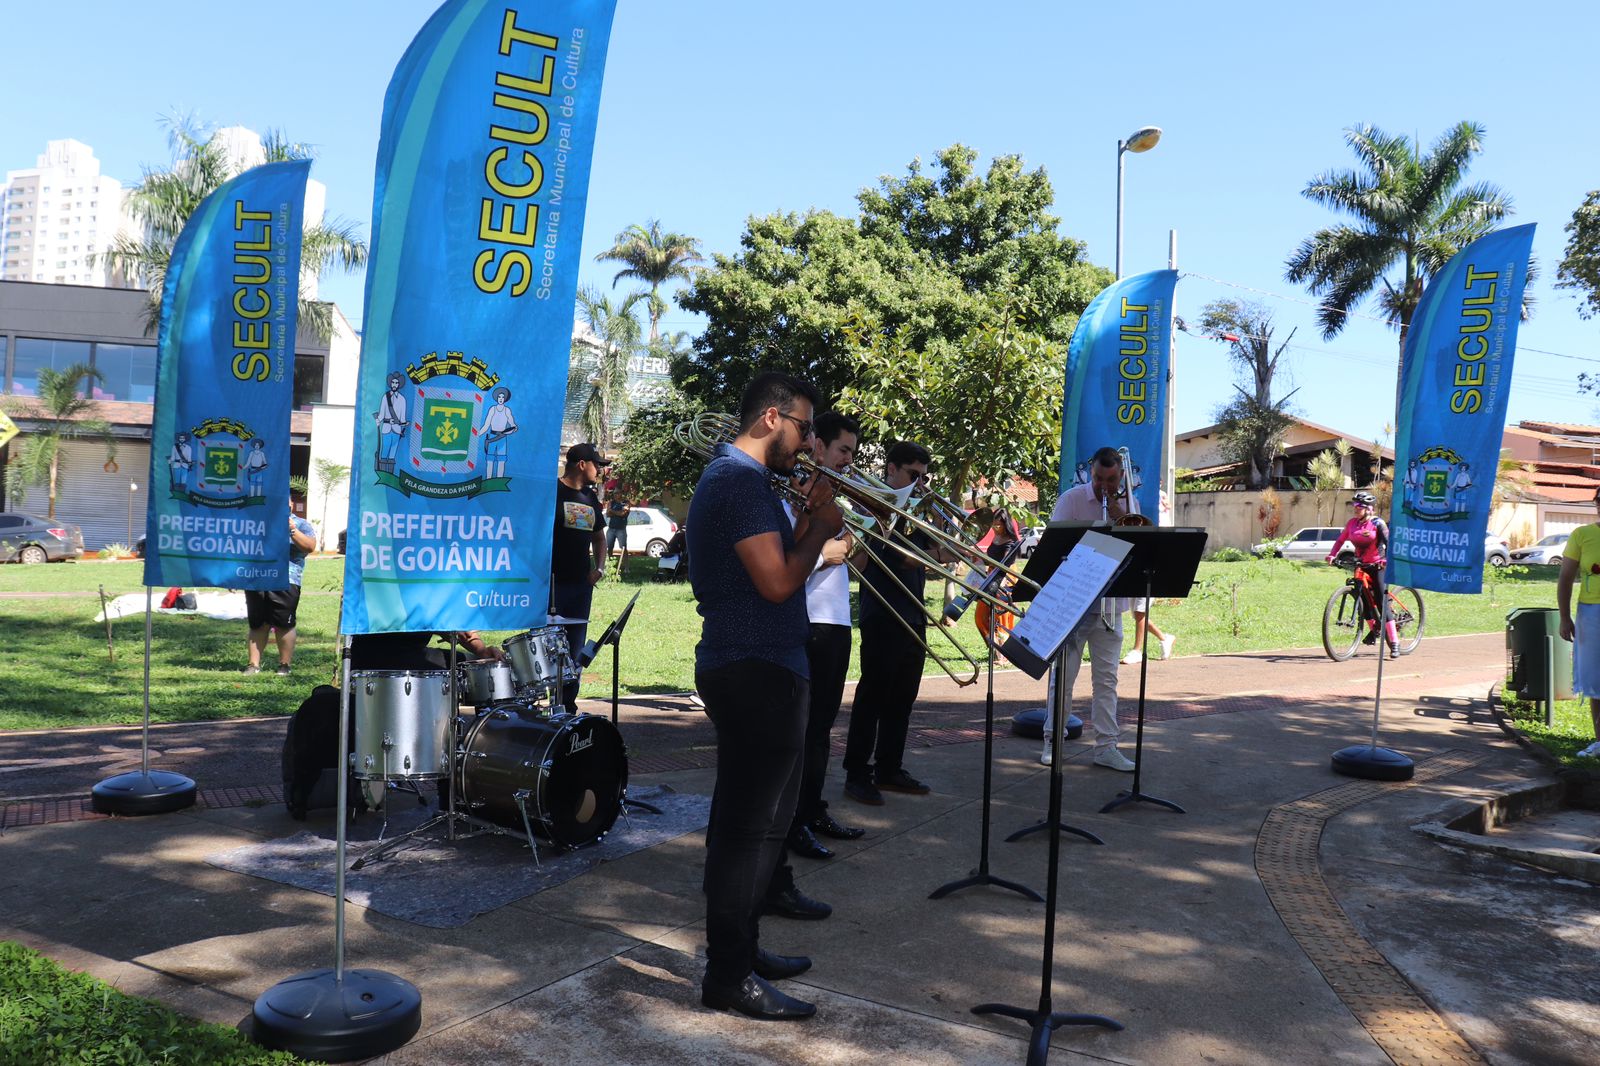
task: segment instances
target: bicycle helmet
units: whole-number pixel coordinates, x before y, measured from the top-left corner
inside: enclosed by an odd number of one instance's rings
[[[1366,506],[1370,508],[1375,507],[1376,499],[1372,493],[1366,492],[1356,492],[1352,498],[1352,503]]]

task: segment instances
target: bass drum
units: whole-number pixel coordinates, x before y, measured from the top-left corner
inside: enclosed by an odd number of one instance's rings
[[[597,841],[611,828],[620,813],[629,770],[622,737],[609,720],[592,714],[536,716],[520,705],[494,707],[471,722],[460,762],[460,800],[469,814],[509,828],[524,830],[524,817],[534,833],[561,848],[570,849]]]

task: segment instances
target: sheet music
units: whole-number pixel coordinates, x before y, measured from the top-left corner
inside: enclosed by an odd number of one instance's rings
[[[1087,612],[1097,606],[1104,590],[1118,572],[1132,546],[1107,535],[1091,531],[1086,533],[1035,597],[1023,617],[1012,630],[1011,639],[1018,640],[1033,654],[1044,660],[1053,657]]]

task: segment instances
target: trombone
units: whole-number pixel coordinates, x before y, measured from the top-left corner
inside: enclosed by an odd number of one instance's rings
[[[887,548],[935,572],[936,579],[954,582],[996,608],[1017,613],[1017,608],[998,595],[992,573],[986,572],[981,582],[962,578],[895,526],[902,522],[924,533],[936,547],[967,561],[977,557],[1024,581],[1019,572],[989,559],[959,537],[912,513],[917,504],[910,501],[910,489],[893,489],[879,479],[856,470],[832,471],[804,455],[799,457],[797,476],[806,481],[814,477],[827,477],[847,505],[842,508],[846,527],[856,540],[857,548],[845,562],[864,590],[869,590],[946,674],[961,687],[975,683],[979,675],[979,662],[940,623],[941,619],[895,575],[880,553]],[[729,414],[707,412],[674,427],[674,440],[692,454],[710,460],[718,444],[731,442],[738,434],[738,420]],[[928,628],[939,633],[954,651],[944,656],[930,646],[927,637],[898,613],[875,585],[865,579],[857,554],[872,562],[906,600],[916,603]],[[773,473],[770,486],[798,512],[806,509],[806,496],[787,478]],[[951,664],[957,657],[962,661],[959,667]]]

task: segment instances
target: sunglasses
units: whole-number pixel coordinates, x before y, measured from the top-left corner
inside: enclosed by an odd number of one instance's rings
[[[796,417],[780,411],[778,413],[781,417],[794,423],[803,439],[811,437],[814,429],[814,424],[812,420],[803,420]]]

